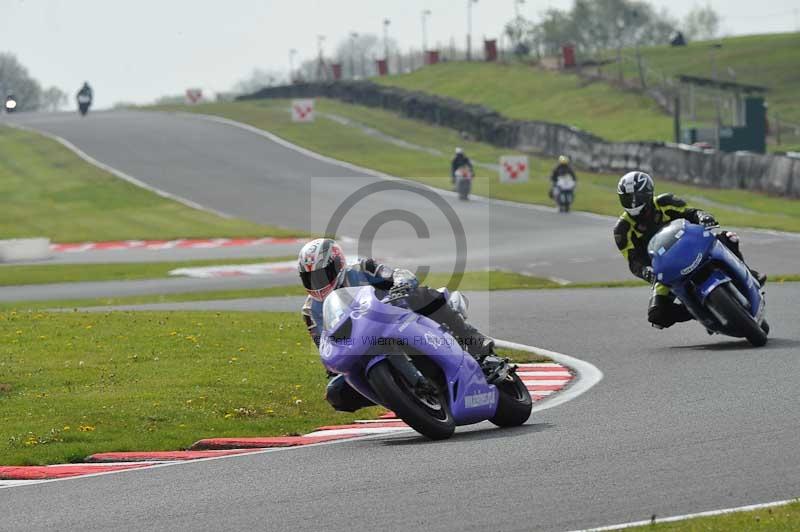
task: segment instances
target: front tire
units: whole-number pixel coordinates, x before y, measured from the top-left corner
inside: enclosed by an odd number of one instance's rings
[[[522,425],[529,419],[532,408],[532,400],[528,389],[516,373],[510,373],[508,377],[497,385],[499,393],[499,397],[497,409],[494,417],[488,420],[499,427],[509,427]]]
[[[750,342],[753,346],[758,347],[764,346],[767,342],[767,331],[763,330],[762,328],[742,305],[737,298],[731,291],[730,284],[726,283],[719,286],[711,292],[708,297],[709,303],[714,306],[716,310],[730,321],[728,328],[738,332]]]
[[[433,440],[447,439],[455,432],[455,422],[452,416],[447,395],[437,385],[438,391],[435,397],[419,398],[401,376],[395,372],[388,360],[383,360],[371,368],[367,376],[367,380],[386,406],[396,413],[396,415],[421,434]]]

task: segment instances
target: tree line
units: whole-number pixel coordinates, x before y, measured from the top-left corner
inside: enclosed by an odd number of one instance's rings
[[[13,53],[0,53],[0,96],[5,97],[13,94],[17,102],[17,109],[21,111],[42,110],[56,111],[67,103],[67,94],[59,88],[54,86],[43,88],[39,82],[29,74],[28,70],[20,63]]]
[[[504,34],[510,41],[513,52],[521,57],[533,54],[538,56],[558,54],[563,43],[572,43],[578,52],[589,56],[597,54],[605,50],[618,49],[626,47],[668,44],[679,31],[686,40],[715,38],[719,30],[720,17],[710,6],[696,7],[682,20],[675,19],[666,8],[658,10],[648,2],[631,0],[575,0],[571,9],[565,10],[551,8],[544,12],[540,22],[535,23],[521,16],[515,18],[505,25]]]

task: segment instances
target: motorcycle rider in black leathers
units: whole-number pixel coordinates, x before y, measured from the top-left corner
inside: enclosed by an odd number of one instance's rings
[[[461,148],[455,148],[455,156],[451,163],[451,180],[454,185],[455,183],[455,174],[457,170],[461,167],[465,165],[469,167],[470,171],[474,173],[473,166],[469,158],[465,154]]]
[[[667,328],[678,322],[683,322],[694,319],[686,307],[675,302],[676,298],[666,286],[656,281],[647,248],[650,239],[664,226],[677,219],[685,219],[692,223],[713,227],[717,226],[717,222],[712,215],[696,208],[689,208],[684,200],[667,193],[654,197],[654,186],[652,178],[644,172],[634,171],[625,175],[620,179],[617,192],[624,211],[613,230],[615,242],[622,255],[627,259],[631,272],[636,276],[654,285],[648,309],[648,321],[656,328]],[[724,231],[716,235],[719,241],[744,262],[739,246],[739,236],[732,232]],[[766,276],[750,269],[754,276],[763,287],[766,280]]]
[[[301,312],[313,340],[318,347],[321,331],[323,302],[329,294],[340,287],[373,285],[381,296],[394,289],[403,289],[409,308],[444,325],[464,349],[478,361],[490,383],[498,382],[506,377],[510,369],[508,362],[494,354],[494,342],[465,321],[464,317],[450,306],[442,293],[425,286],[420,286],[411,272],[403,271],[405,279],[400,287],[394,282],[398,271],[378,263],[372,259],[363,259],[353,265],[347,265],[342,248],[332,239],[323,238],[310,241],[301,249],[298,259],[298,272],[309,295]],[[363,407],[372,406],[371,402],[353,389],[341,375],[329,374],[330,380],[327,388],[326,399],[336,410],[352,412]]]
[[[90,100],[93,100],[93,91],[87,80],[79,90],[76,96],[88,96]]]

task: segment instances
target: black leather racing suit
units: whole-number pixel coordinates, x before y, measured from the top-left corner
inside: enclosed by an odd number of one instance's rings
[[[665,285],[655,281],[653,277],[650,258],[647,252],[647,246],[651,238],[664,226],[677,219],[685,219],[693,223],[703,223],[714,219],[709,214],[695,208],[689,208],[685,201],[670,194],[662,194],[653,199],[652,204],[646,207],[639,216],[633,217],[626,212],[622,214],[613,230],[615,242],[622,255],[627,259],[630,270],[635,276],[654,284],[648,308],[648,321],[657,327],[666,328],[678,322],[685,322],[694,318],[685,307],[675,302],[675,297]],[[745,262],[739,247],[738,235],[724,231],[717,235],[718,239],[739,258]]]
[[[474,172],[473,166],[470,160],[466,155],[462,153],[458,153],[454,158],[451,163],[451,179],[454,184],[455,182],[455,173],[457,169],[465,165],[471,169],[470,170]]]
[[[478,360],[492,352],[493,344],[473,326],[466,322],[463,316],[450,307],[443,293],[426,286],[419,285],[411,289],[407,299],[408,307],[412,310],[446,326],[461,346],[465,350]],[[374,286],[380,297],[393,287],[392,269],[371,259],[362,259],[358,264],[348,267],[348,273],[345,277],[345,286],[368,285]],[[371,406],[371,402],[353,389],[342,376],[329,373],[330,379],[325,397],[336,410],[352,412],[360,408]],[[321,330],[319,324],[321,320],[321,303],[309,297],[303,307],[301,313],[315,345],[319,346]]]

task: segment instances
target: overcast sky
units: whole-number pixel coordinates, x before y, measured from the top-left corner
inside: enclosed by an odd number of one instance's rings
[[[0,50],[12,52],[44,86],[56,85],[72,93],[87,79],[95,89],[97,106],[103,107],[119,101],[148,102],[161,95],[183,93],[184,88],[197,86],[209,91],[225,91],[256,68],[288,70],[288,49],[297,48],[299,59],[316,55],[316,34],[327,35],[326,50],[330,52],[338,40],[352,31],[381,34],[383,18],[391,19],[390,35],[404,47],[421,46],[421,11],[431,9],[428,25],[429,43],[449,43],[453,35],[461,46],[466,37],[466,0],[194,0],[3,0],[0,15]],[[797,0],[651,0],[653,5],[667,7],[673,16],[682,17],[695,5],[709,4],[722,14],[723,34],[745,34],[798,30]],[[481,36],[496,37],[514,13],[514,0],[480,0],[473,8],[473,42],[479,42]],[[527,0],[520,8],[523,15],[534,20],[548,7],[569,8],[573,0]]]

